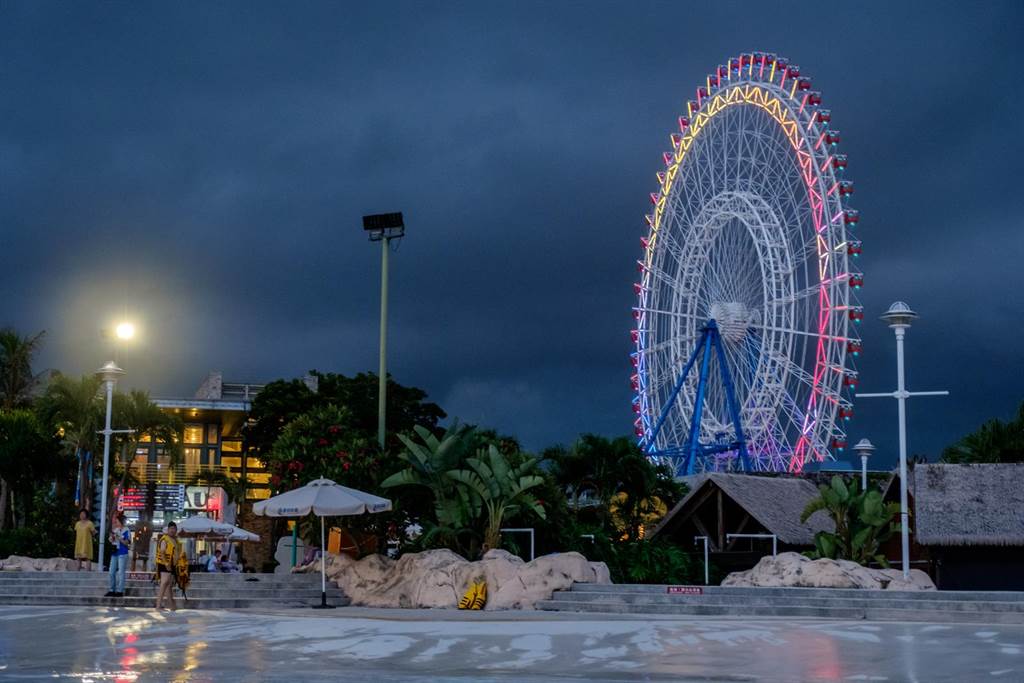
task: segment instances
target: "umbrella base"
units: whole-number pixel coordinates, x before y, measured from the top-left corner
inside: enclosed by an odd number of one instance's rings
[[[335,606],[327,604],[326,597],[326,592],[322,592],[321,604],[312,606],[313,609],[334,609]]]

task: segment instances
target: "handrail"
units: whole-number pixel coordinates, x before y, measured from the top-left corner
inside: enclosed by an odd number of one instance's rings
[[[160,483],[188,483],[201,475],[227,475],[231,472],[228,467],[221,465],[182,463],[171,465],[160,463],[137,462],[132,464],[130,469],[133,476],[139,481],[145,483],[151,482]]]

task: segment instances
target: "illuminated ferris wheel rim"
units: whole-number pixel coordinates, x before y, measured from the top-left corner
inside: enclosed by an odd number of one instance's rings
[[[683,326],[691,333],[709,318],[725,317],[723,330],[735,340],[755,328],[769,341],[757,350],[769,359],[758,364],[760,394],[747,393],[761,415],[779,408],[784,395],[769,396],[763,378],[781,371],[810,386],[798,405],[786,407],[799,431],[790,447],[786,469],[799,470],[807,458],[823,459],[830,447],[845,447],[845,437],[836,422],[852,416],[851,404],[842,391],[856,385],[856,375],[848,359],[860,351],[860,340],[847,327],[864,317],[850,290],[859,288],[864,279],[847,266],[847,257],[860,253],[860,243],[847,236],[860,217],[843,203],[854,187],[840,176],[846,166],[846,156],[834,153],[840,134],[829,128],[831,113],[821,107],[821,96],[795,66],[768,53],[749,53],[732,59],[708,78],[679,120],[680,132],[671,136],[673,151],[664,153],[665,170],[658,173],[659,191],[650,195],[655,211],[647,217],[649,233],[642,241],[645,257],[638,263],[643,277],[636,287],[637,296],[634,365],[636,433],[649,453],[660,450],[652,435],[663,425],[664,396],[657,396],[665,387],[652,387],[651,367],[658,354],[672,353],[676,368],[682,346],[693,339],[681,338]],[[803,207],[811,217],[815,280],[790,297],[818,298],[814,329],[767,329],[774,308],[768,306],[769,279],[763,274],[765,307],[759,312],[738,301],[718,301],[697,312],[695,295],[685,302],[685,312],[678,309],[682,297],[676,296],[667,308],[659,298],[662,289],[678,284],[678,276],[658,269],[667,250],[658,243],[675,241],[677,253],[693,242],[694,215],[682,228],[671,224],[686,188],[680,188],[692,150],[699,147],[706,130],[714,141],[716,122],[741,105],[753,108],[769,119],[789,146],[803,186]],[[726,187],[728,191],[702,200],[700,211],[716,202],[726,206],[725,196],[738,201],[745,198],[751,220],[740,219],[753,236],[765,222],[780,224],[779,216],[772,217],[772,206],[753,193],[737,191],[737,187]],[[814,338],[813,363],[804,370],[783,354],[792,354],[794,333]],[[685,326],[674,324],[675,340],[652,339],[659,318],[690,316]],[[672,236],[672,231],[689,230],[684,241]],[[783,216],[789,222],[775,230],[791,229],[794,216]],[[779,246],[780,260],[795,258]],[[711,419],[711,429],[721,429],[723,420]],[[695,401],[683,391],[684,401],[692,409]],[[778,456],[768,467],[779,470]],[[798,261],[804,254],[797,248],[795,256]],[[764,270],[764,253],[757,257]],[[797,229],[805,219],[795,217]],[[808,303],[802,313],[813,312]],[[716,220],[714,205],[710,221]],[[762,418],[764,430],[771,426]]]

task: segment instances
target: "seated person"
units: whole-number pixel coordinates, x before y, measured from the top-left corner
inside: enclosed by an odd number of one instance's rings
[[[220,571],[221,565],[221,550],[216,550],[214,555],[210,556],[206,559],[206,571],[209,573],[215,573]]]

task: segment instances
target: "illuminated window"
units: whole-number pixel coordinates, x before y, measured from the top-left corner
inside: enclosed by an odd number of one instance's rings
[[[142,443],[148,443],[152,441],[150,434],[147,433],[142,435],[139,441]]]
[[[208,424],[207,427],[207,443],[215,445],[218,443],[218,424]]]
[[[264,465],[258,458],[250,457],[247,460],[247,468],[251,470],[252,469],[263,469]]]
[[[203,429],[201,425],[186,425],[184,429],[184,442],[188,444],[199,444],[203,443]]]
[[[183,463],[187,466],[198,466],[200,463],[200,455],[201,449],[197,448],[187,448],[182,449],[184,450],[184,456]]]
[[[232,468],[241,468],[241,458],[236,456],[221,456],[221,465]]]
[[[240,441],[230,441],[226,440],[221,443],[221,448],[222,452],[236,452],[240,453],[242,449]]]
[[[247,478],[248,482],[255,484],[269,484],[271,476],[269,473],[248,473]]]
[[[261,500],[269,498],[271,493],[269,489],[249,489],[247,493],[247,498],[251,500]]]

